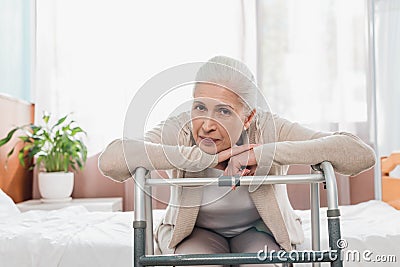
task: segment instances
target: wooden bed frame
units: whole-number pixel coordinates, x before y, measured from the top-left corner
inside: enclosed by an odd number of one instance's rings
[[[395,208],[400,210],[400,178],[390,177],[390,172],[394,170],[400,163],[400,152],[394,152],[389,156],[381,157],[381,161],[382,183],[382,200],[386,202]]]
[[[17,157],[17,153],[13,154],[8,161],[7,167],[6,164],[7,154],[15,143],[19,140],[15,135],[12,140],[3,147],[0,148],[0,188],[13,199],[15,203],[21,202],[32,198],[32,189],[33,173],[24,168],[20,165]],[[32,123],[34,120],[34,104],[4,95],[0,95],[0,112],[1,116],[0,123],[0,139],[3,139],[10,130],[15,127],[20,125]]]

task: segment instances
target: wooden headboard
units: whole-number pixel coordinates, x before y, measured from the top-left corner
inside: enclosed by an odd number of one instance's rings
[[[382,200],[386,202],[391,205],[397,209],[400,209],[400,178],[391,177],[390,174],[400,163],[400,152],[394,152],[389,156],[381,157],[381,162],[382,184]]]
[[[8,161],[7,167],[6,164],[5,166],[7,154],[15,143],[19,140],[15,135],[10,142],[4,146],[0,148],[0,188],[7,194],[17,203],[32,198],[32,189],[33,173],[24,168],[20,165],[17,157],[17,153],[13,154]],[[11,129],[17,126],[30,123],[34,121],[34,104],[7,96],[0,94],[0,139],[3,139]]]

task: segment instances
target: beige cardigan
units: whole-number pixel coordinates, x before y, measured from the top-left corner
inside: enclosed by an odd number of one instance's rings
[[[336,171],[345,175],[355,175],[375,165],[375,152],[357,137],[349,133],[341,132],[330,133],[313,131],[296,123],[292,123],[269,112],[259,112],[246,133],[249,139],[242,142],[248,143],[264,144],[254,149],[258,165],[256,175],[285,175],[290,164],[302,164],[315,165],[324,161],[330,161]],[[216,165],[218,161],[217,156],[205,153],[195,144],[191,134],[190,114],[185,112],[162,123],[158,126],[145,134],[144,140],[116,140],[109,144],[100,156],[99,161],[99,167],[103,174],[117,181],[123,181],[131,177],[129,170],[133,171],[140,166],[150,170],[165,170],[172,169],[172,177],[204,177],[202,170]],[[262,185],[249,193],[263,221],[273,234],[277,242],[284,250],[288,251],[292,250],[292,245],[302,243],[304,238],[300,219],[294,212],[287,196],[286,185]],[[170,202],[167,208],[165,217],[157,227],[155,235],[157,254],[172,254],[179,243],[193,231],[202,198],[202,187],[182,187],[172,186]]]

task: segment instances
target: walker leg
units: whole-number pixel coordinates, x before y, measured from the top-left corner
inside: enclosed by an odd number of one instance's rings
[[[326,179],[327,199],[328,205],[327,215],[328,221],[329,243],[331,251],[336,251],[336,257],[332,258],[331,266],[336,267],[342,267],[341,248],[338,243],[341,239],[340,226],[340,212],[338,202],[338,195],[335,174],[332,165],[328,162],[322,162],[321,165],[324,175]]]
[[[331,262],[331,266],[334,267],[342,267],[341,251],[342,247],[340,247],[341,245],[339,244],[341,239],[340,228],[340,219],[339,217],[336,217],[332,218],[328,218],[328,223],[329,239],[329,243],[331,250],[337,251],[337,256],[335,261]]]
[[[135,183],[134,192],[135,196],[134,201],[134,213],[135,219],[133,223],[134,233],[134,267],[141,267],[140,258],[145,255],[146,246],[145,241],[146,243],[146,221],[145,210],[146,198],[144,190],[145,182],[145,176],[147,171],[143,168],[138,167],[135,173]]]
[[[319,189],[319,185],[318,183],[314,183],[310,185],[310,190],[311,190],[310,194],[311,198],[310,197],[311,211],[311,221],[312,241],[312,250],[315,251],[319,251],[320,249],[320,216],[319,212],[320,206]],[[320,267],[320,263],[319,262],[315,262],[311,264],[314,267]]]
[[[145,186],[146,193],[145,196],[146,199],[145,204],[145,213],[147,225],[146,230],[146,247],[145,251],[146,255],[154,255],[153,234],[153,226],[152,205],[152,188],[149,186]]]
[[[140,257],[144,256],[145,254],[145,234],[146,222],[144,221],[136,221],[133,223],[134,231],[134,267],[142,267],[142,266],[140,262]]]

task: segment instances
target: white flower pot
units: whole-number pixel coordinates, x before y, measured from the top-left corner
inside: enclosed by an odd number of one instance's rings
[[[39,190],[43,200],[56,201],[69,200],[73,190],[74,180],[74,172],[40,172],[38,176],[38,180]]]

